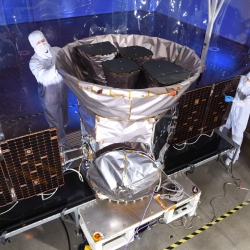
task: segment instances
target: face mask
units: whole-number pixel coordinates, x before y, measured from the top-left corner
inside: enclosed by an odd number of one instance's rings
[[[51,58],[52,56],[50,52],[50,46],[46,41],[41,43],[37,45],[36,44],[35,51],[41,58],[46,59]]]
[[[39,51],[40,53],[44,53],[48,52],[49,47],[47,42],[44,42],[40,43],[40,44],[36,46],[36,51]]]

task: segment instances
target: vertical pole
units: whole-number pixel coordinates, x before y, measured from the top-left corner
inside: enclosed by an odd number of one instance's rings
[[[225,0],[220,0],[220,2],[219,6],[218,7],[218,2],[219,0],[208,0],[208,23],[204,41],[203,43],[203,47],[201,55],[201,60],[202,64],[204,67],[205,69],[205,64],[208,50],[211,38],[212,31],[213,29],[214,23],[222,7]],[[212,1],[212,3],[210,2]]]
[[[2,129],[1,122],[0,124],[0,141],[5,140],[5,137]],[[0,161],[4,159],[3,158],[1,148],[0,149]]]

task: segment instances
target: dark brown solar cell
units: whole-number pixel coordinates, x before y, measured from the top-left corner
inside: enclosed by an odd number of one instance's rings
[[[115,53],[117,52],[117,48],[111,43],[108,40],[107,42],[103,42],[92,44],[86,44],[78,46],[78,50],[79,49],[84,52],[91,55],[105,55]]]
[[[62,169],[56,128],[52,128],[50,129],[4,141],[1,145],[4,161],[8,171],[11,183],[13,187],[18,200],[25,199],[54,189],[63,185],[64,185],[64,181]]]
[[[136,86],[138,79],[140,71],[140,66],[139,68],[138,64],[133,61],[126,58],[119,58],[117,59],[109,60],[102,63],[103,70],[107,81],[107,86],[117,88],[133,89],[137,87]]]
[[[148,87],[163,87],[173,85],[177,83],[181,82],[185,80],[189,77],[190,73],[189,71],[180,66],[165,60],[155,60],[142,64],[142,69],[144,73],[145,80],[147,81]]]
[[[203,122],[206,111],[208,105],[210,93],[212,88],[210,85],[206,87],[200,88],[192,91],[186,92],[180,99],[178,107],[179,110],[174,137],[172,143],[175,144],[181,143],[198,135],[201,133],[202,129]]]
[[[144,48],[146,47],[138,46],[127,46],[125,47],[120,47],[119,50],[121,56],[128,59],[135,61],[137,64],[141,65],[147,62],[152,59],[153,54],[151,50]]]
[[[214,85],[213,93],[210,99],[209,104],[209,108],[206,117],[204,118],[203,127],[203,131],[204,133],[212,130],[225,124],[227,120],[229,113],[230,112],[232,103],[228,103],[224,101],[224,94],[226,95],[235,96],[238,85],[239,84],[240,76],[237,76],[237,77],[218,83]]]
[[[4,172],[0,161],[0,207],[4,206],[13,202],[9,187],[5,177]]]

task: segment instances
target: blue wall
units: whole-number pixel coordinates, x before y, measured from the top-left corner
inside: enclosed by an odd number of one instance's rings
[[[117,12],[134,10],[134,1],[130,0],[88,0],[76,0],[74,1],[64,0],[5,0],[0,0],[0,25],[5,25],[17,23],[29,22],[54,19],[73,17],[78,16],[83,16],[101,14]]]
[[[207,15],[207,0],[73,0],[75,1],[64,0],[0,0],[0,25],[4,25],[45,20],[58,19],[79,16],[95,15],[108,13],[134,11],[134,14],[137,19],[142,19],[145,17],[140,10],[146,11],[147,13],[158,12],[176,19],[193,25],[206,30],[208,16]],[[240,43],[245,44],[249,41],[250,17],[249,13],[250,9],[250,0],[225,0],[224,6],[218,17],[214,27],[214,33],[225,37]]]

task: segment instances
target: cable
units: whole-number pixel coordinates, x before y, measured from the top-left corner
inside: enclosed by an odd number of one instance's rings
[[[0,214],[0,215],[4,214],[8,212],[15,207],[18,203],[18,201],[16,201],[14,205],[12,207],[5,211],[1,213]]]
[[[42,199],[43,201],[46,200],[50,199],[56,192],[58,189],[57,187],[56,189],[53,193],[49,194],[42,194],[45,195],[51,195],[49,197],[45,198],[44,199],[42,195]]]
[[[68,168],[70,169],[65,169],[64,172],[69,171],[73,171],[77,173],[78,173],[79,178],[81,182],[84,182],[83,178],[80,172],[81,171],[78,171],[72,168]]]
[[[196,216],[193,217],[195,218],[199,218],[203,223],[208,224],[211,222],[205,222],[200,216],[196,215]]]
[[[138,229],[138,232],[147,227],[151,225],[153,225],[153,224],[158,222],[158,219],[156,219],[152,221],[147,223],[147,224],[143,226]]]
[[[65,230],[67,238],[68,244],[68,246],[69,250],[71,250],[71,245],[69,236],[68,231],[64,222],[60,217],[60,220]]]
[[[233,178],[236,185],[238,185],[235,180],[237,180],[241,182],[242,181],[238,178],[235,178],[233,174],[233,159],[231,161],[231,170],[230,168],[232,177]],[[237,152],[237,150],[235,149],[234,156],[233,158],[235,158],[235,156]],[[232,140],[234,148],[235,148],[235,142],[233,141],[235,140]]]
[[[13,217],[11,218],[5,219],[7,218],[1,218],[0,216],[0,220],[11,221],[17,220],[18,219],[24,216],[26,214],[24,213],[14,218]],[[58,196],[54,196],[53,199],[49,200],[48,202],[44,202],[43,204],[38,206],[31,211],[33,211],[40,208],[41,207],[43,207],[51,202],[55,199],[59,197]]]
[[[214,131],[214,129],[210,135],[204,134],[199,135],[199,136],[194,142],[190,143],[185,142],[182,144],[176,144],[176,146],[180,146],[184,145],[181,149],[179,149],[174,146],[172,147],[175,148],[177,150],[183,150],[186,146],[186,145],[190,145],[194,144],[198,141],[201,136],[203,136],[203,135],[211,138],[213,135]]]
[[[64,170],[64,172],[69,171],[73,171],[77,173],[78,173],[79,178],[81,182],[84,182],[83,178],[80,172],[81,167],[83,160],[82,160],[79,165],[78,170],[78,171],[72,168],[69,168],[71,164],[67,165],[69,166]]]
[[[168,176],[166,174],[160,167],[157,168],[161,170],[161,172],[168,178],[162,183],[166,183],[166,185],[172,184],[173,186],[174,184],[174,188],[170,188],[169,186],[165,187],[162,186],[163,184],[160,186],[164,189],[172,193],[160,195],[161,198],[164,199],[168,199],[172,201],[177,201],[181,200],[184,196],[185,193],[189,198],[191,196],[185,192],[183,187],[177,182],[174,180],[173,180]],[[158,185],[155,188],[155,192],[159,192],[157,191],[160,190],[159,185],[160,185],[161,181],[160,181]]]
[[[58,189],[57,187],[53,193],[46,194],[42,193],[41,194],[37,194],[37,196],[42,196],[42,199],[43,201],[46,200],[50,199],[56,192]],[[49,195],[49,197],[45,198],[43,196],[47,196],[45,195]]]
[[[143,221],[147,211],[151,203],[155,192],[152,192],[149,203],[148,204],[145,210],[141,220],[133,235],[131,237],[128,242],[125,246],[124,250],[126,250],[129,244],[133,238],[138,232],[140,230],[138,230],[142,222]]]
[[[183,198],[184,194],[184,190],[182,186],[177,182],[173,180],[169,179],[170,180],[165,180],[161,185],[160,187],[165,191],[166,191],[166,193],[160,194],[160,198],[163,199],[167,199],[174,202],[177,202]],[[159,188],[158,189],[159,191]]]
[[[231,172],[226,171],[224,166],[220,166],[222,165],[217,162],[219,161],[216,161],[217,165],[219,165],[222,170],[231,178],[232,178],[235,184],[235,185],[239,186],[239,183],[238,185],[235,179],[230,173]]]
[[[185,143],[183,147],[179,149],[174,146],[173,147],[174,149],[182,151],[180,150],[183,150],[186,146],[186,145]]]
[[[218,196],[213,198],[210,200],[210,204],[213,210],[213,215],[214,215],[211,221],[211,222],[215,221],[213,220],[216,219],[215,210],[213,204],[212,206],[212,202],[214,199],[221,198],[225,197],[226,193],[226,189],[225,186],[228,185],[232,185],[237,188],[242,189],[244,188],[239,187],[241,186],[235,185],[232,183],[224,183],[223,188],[224,192],[222,196]],[[250,190],[246,188],[245,188],[243,189],[246,190]]]

